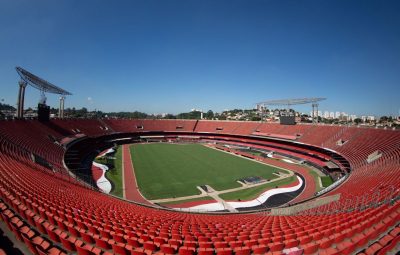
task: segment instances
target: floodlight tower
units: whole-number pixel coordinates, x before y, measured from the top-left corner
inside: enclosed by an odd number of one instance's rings
[[[25,81],[21,79],[19,82],[19,86],[18,101],[17,116],[18,118],[22,118],[23,116],[23,112],[24,100],[25,90],[28,83]]]
[[[291,99],[275,100],[271,100],[258,103],[260,105],[269,105],[282,106],[286,106],[287,112],[289,112],[290,107],[293,105],[306,104],[311,103],[312,105],[312,115],[313,123],[318,123],[318,102],[324,100],[326,100],[326,98],[300,98],[298,99]],[[315,120],[315,117],[315,108],[317,111],[317,116]]]
[[[312,106],[312,117],[313,123],[318,123],[318,108],[319,104],[317,103],[313,103]]]
[[[71,93],[52,84],[20,67],[16,67],[16,70],[19,75],[21,79],[19,82],[18,106],[17,115],[18,118],[23,118],[24,103],[25,89],[28,84],[37,89],[41,91],[42,98],[40,104],[45,104],[46,99],[44,93],[47,92],[61,95],[60,102],[59,117],[63,119],[64,111],[64,104],[66,95],[72,95]]]
[[[59,118],[62,118],[60,119],[64,118],[64,107],[65,99],[66,97],[62,95],[61,97],[60,95],[60,99],[59,114]]]

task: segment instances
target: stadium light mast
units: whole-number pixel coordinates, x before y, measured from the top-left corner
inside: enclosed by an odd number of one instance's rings
[[[22,118],[23,117],[24,99],[25,91],[27,84],[27,82],[23,80],[20,80],[19,83],[19,89],[17,107],[17,116],[18,118]]]
[[[313,103],[312,106],[312,115],[313,123],[318,123],[318,105],[320,104],[316,103]]]
[[[294,105],[307,104],[311,103],[312,105],[312,117],[313,123],[318,123],[318,106],[319,106],[318,102],[321,101],[326,100],[326,98],[301,98],[297,99],[290,99],[274,100],[270,100],[258,103],[256,104],[262,106],[269,105],[282,106],[286,106],[287,112],[289,112],[291,106]],[[316,119],[315,116],[315,108],[317,110]]]
[[[64,117],[64,104],[66,95],[72,95],[71,93],[50,83],[43,79],[35,75],[20,67],[16,67],[16,70],[19,75],[21,79],[19,82],[19,87],[17,113],[17,118],[23,118],[24,105],[25,89],[28,84],[37,89],[41,91],[42,94],[41,103],[45,103],[45,98],[44,93],[46,92],[61,95],[60,102],[59,117],[62,118]]]
[[[64,108],[65,98],[67,97],[63,96],[60,96],[60,100],[59,113],[59,118],[64,118]]]

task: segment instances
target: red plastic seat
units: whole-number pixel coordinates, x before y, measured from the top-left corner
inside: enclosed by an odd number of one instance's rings
[[[365,250],[365,254],[370,255],[376,254],[381,248],[382,250],[382,246],[378,243],[375,243],[373,244]]]
[[[203,236],[199,236],[197,240],[199,241],[197,242],[210,242],[211,241],[210,238]]]
[[[95,255],[97,254],[93,252],[85,247],[78,247],[80,246],[76,247],[77,251],[77,254],[80,255]]]
[[[346,233],[344,232],[340,232],[342,233],[337,233],[333,235],[335,243],[339,243],[343,241],[346,237]]]
[[[112,237],[109,231],[107,230],[100,230],[99,233],[100,231],[100,236],[104,238],[111,239]]]
[[[319,254],[324,255],[340,255],[340,252],[336,249],[332,247],[329,247],[329,248],[321,250],[319,250]]]
[[[165,254],[176,254],[177,252],[177,246],[168,244],[162,244],[160,247],[161,252]]]
[[[320,246],[316,243],[308,243],[302,246],[303,247],[303,251],[305,255],[309,254],[313,254],[313,253],[317,252],[317,251],[319,247]]]
[[[235,255],[250,255],[252,250],[248,247],[241,247],[239,248],[235,248],[234,251]]]
[[[316,241],[322,239],[324,237],[322,233],[321,232],[318,232],[314,233],[311,235],[314,241],[315,240]]]
[[[253,254],[262,254],[266,253],[269,249],[268,246],[260,244],[261,245],[256,245],[251,247]]]
[[[213,255],[214,253],[214,249],[212,248],[205,248],[203,247],[202,249],[202,247],[198,249],[198,255]]]
[[[233,253],[232,249],[230,248],[220,248],[216,249],[216,254],[219,255],[232,255]]]
[[[74,245],[76,238],[74,241],[74,238],[63,238],[62,236],[61,241],[61,242],[64,248],[70,251],[76,251],[76,250],[75,243]]]
[[[55,230],[51,230],[47,228],[46,230],[49,237],[51,239],[56,242],[60,243],[61,242],[60,238],[61,230],[57,229]]]
[[[44,249],[40,247],[42,246],[37,246],[36,248],[39,254],[42,255],[68,255],[62,251],[62,250],[57,247],[52,247],[46,250],[44,250]]]
[[[168,244],[173,245],[178,247],[182,245],[182,240],[170,239],[169,241],[168,239]]]
[[[24,242],[28,247],[30,251],[34,254],[39,255],[37,250],[33,242],[27,237],[23,234],[22,233],[22,237]]]
[[[243,242],[245,246],[250,247],[251,247],[258,244],[258,241],[253,239],[251,240],[246,240]]]
[[[147,251],[153,252],[158,250],[158,246],[152,242],[148,241],[143,244],[143,248]]]
[[[229,243],[229,247],[233,248],[233,249],[238,247],[242,247],[243,245],[243,241],[232,241],[230,242]]]
[[[195,252],[195,248],[191,247],[181,246],[179,249],[179,255],[193,255]]]
[[[298,240],[293,239],[291,240],[286,240],[284,241],[285,247],[284,245],[285,249],[292,248],[298,246],[299,242]]]
[[[131,255],[147,255],[143,248],[137,248],[132,250],[131,251]]]
[[[105,249],[107,250],[112,248],[112,247],[108,242],[107,240],[103,239],[95,239],[96,246],[101,247],[99,248]]]
[[[67,228],[69,233],[76,237],[81,237],[80,233],[77,229],[76,230],[74,226],[70,225],[68,225]]]
[[[282,251],[284,248],[284,244],[280,242],[277,242],[273,243],[269,245],[268,244],[270,251],[274,252],[277,251]]]
[[[115,254],[122,255],[128,255],[130,252],[125,248],[125,244],[119,243],[114,243],[116,244],[112,244],[112,249]]]
[[[229,246],[227,242],[223,242],[219,241],[218,242],[214,242],[214,246],[216,249],[221,248],[225,248],[229,247]]]
[[[303,236],[298,238],[300,244],[306,244],[311,242],[312,241],[312,237],[310,236]]]
[[[194,248],[196,249],[198,245],[199,244],[195,241],[185,241],[184,244],[184,246]]]
[[[123,235],[121,234],[112,234],[112,238],[115,242],[122,243],[127,243],[127,241]]]
[[[379,240],[379,242],[383,247],[387,245],[388,243],[393,242],[391,241],[395,238],[389,234],[384,236]]]
[[[275,236],[271,238],[273,243],[283,242],[284,238],[283,240],[283,236]]]
[[[212,248],[214,247],[213,242],[199,242],[198,244],[200,248]]]
[[[271,238],[262,238],[258,240],[258,244],[267,245],[270,243],[271,243]]]
[[[94,244],[95,242],[95,241],[92,235],[88,234],[84,232],[81,232],[80,234],[83,241],[87,243]]]
[[[344,241],[344,242],[337,244],[337,248],[341,253],[342,254],[349,255],[347,254],[352,254],[355,249],[356,245],[353,243],[348,241]]]
[[[167,243],[167,239],[165,238],[159,237],[155,237],[153,240],[153,242],[157,244],[159,246],[163,245],[161,244],[165,244]]]
[[[128,238],[127,241],[128,245],[130,245],[135,248],[139,248],[143,246],[142,245],[138,240],[137,238],[131,237],[132,238]]]
[[[334,240],[332,239],[324,238],[320,240],[317,243],[319,244],[320,248],[324,249],[329,247],[333,244]]]

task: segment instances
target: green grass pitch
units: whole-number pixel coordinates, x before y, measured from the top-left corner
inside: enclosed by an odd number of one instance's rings
[[[141,193],[148,199],[156,199],[176,197],[195,195],[200,193],[196,186],[207,184],[217,190],[224,190],[242,186],[235,180],[249,176],[261,176],[267,179],[273,179],[278,177],[272,173],[278,171],[287,173],[286,171],[246,159],[231,155],[224,152],[209,148],[199,144],[169,144],[156,143],[152,144],[135,144],[130,147],[133,163],[137,180]]]
[[[331,185],[333,182],[332,178],[329,176],[324,176],[320,177],[321,179],[322,185],[323,187],[327,187]]]

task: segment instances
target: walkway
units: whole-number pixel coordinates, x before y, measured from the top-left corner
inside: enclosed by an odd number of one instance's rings
[[[208,185],[207,186],[208,191],[208,195],[221,204],[222,204],[225,209],[231,212],[238,212],[238,211],[224,200],[222,199],[218,196],[218,192],[213,189],[213,188]]]
[[[139,188],[137,184],[134,170],[130,152],[129,145],[124,144],[126,145],[122,145],[123,149],[122,154],[123,163],[123,167],[124,175],[123,173],[124,190],[124,194],[126,199],[144,204],[150,205],[154,205],[151,203],[143,197],[139,190]]]

